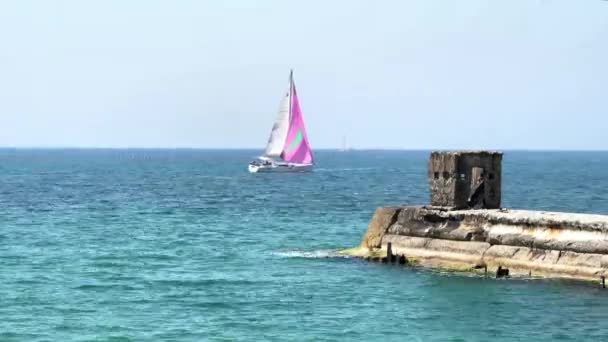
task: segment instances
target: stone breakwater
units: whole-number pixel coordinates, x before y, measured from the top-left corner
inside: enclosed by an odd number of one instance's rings
[[[448,210],[431,207],[400,206],[377,208],[358,247],[348,250],[343,253],[361,257],[386,256],[389,243],[392,255],[405,256],[407,260],[426,266],[463,270],[495,272],[500,269],[508,268],[511,275],[562,277],[596,280],[608,273],[608,216],[598,215],[498,209]]]

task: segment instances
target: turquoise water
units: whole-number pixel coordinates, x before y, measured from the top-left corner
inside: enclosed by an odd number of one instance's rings
[[[247,174],[246,165],[255,151],[141,150],[0,150],[0,341],[87,341],[320,340],[437,341],[603,341],[608,335],[608,292],[591,283],[539,280],[497,280],[371,263],[335,256],[334,250],[357,244],[375,207],[388,204],[428,202],[425,178],[427,152],[316,152],[318,167],[312,174]],[[504,158],[503,204],[509,207],[608,213],[608,153],[507,152]]]

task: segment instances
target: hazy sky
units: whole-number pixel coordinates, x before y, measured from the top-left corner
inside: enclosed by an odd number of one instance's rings
[[[515,0],[285,1],[155,1],[151,0],[47,1],[8,0],[0,2],[0,146],[161,147],[264,147],[292,67],[312,148],[340,147],[343,135],[354,148],[395,148],[608,149],[608,0]]]

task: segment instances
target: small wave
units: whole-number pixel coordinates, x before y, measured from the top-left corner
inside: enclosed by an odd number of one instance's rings
[[[209,175],[198,175],[197,178],[202,178],[219,179],[233,179],[236,177],[234,176],[227,176]]]
[[[81,290],[94,290],[92,291],[109,290],[116,289],[125,291],[132,291],[140,289],[132,286],[121,284],[84,284],[75,287],[72,289]]]
[[[294,250],[290,251],[283,251],[273,252],[272,254],[279,257],[290,258],[343,258],[348,257],[339,253],[335,250],[319,250],[311,251]]]
[[[316,168],[315,167],[314,172],[341,172],[345,171],[349,172],[356,171],[366,171],[375,170],[379,168],[373,167],[348,167],[346,168]]]
[[[235,279],[217,278],[212,279],[170,279],[152,280],[151,282],[156,285],[161,285],[175,287],[188,287],[199,288],[201,287],[218,285],[222,286],[233,285],[237,286],[250,285],[255,285],[266,284],[270,283],[269,281],[254,279]]]

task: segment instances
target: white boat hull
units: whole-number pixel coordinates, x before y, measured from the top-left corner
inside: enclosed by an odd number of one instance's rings
[[[258,165],[250,164],[248,165],[248,169],[250,173],[267,173],[274,172],[272,173],[283,172],[303,172],[312,171],[313,164],[304,164],[287,163],[283,164]]]

